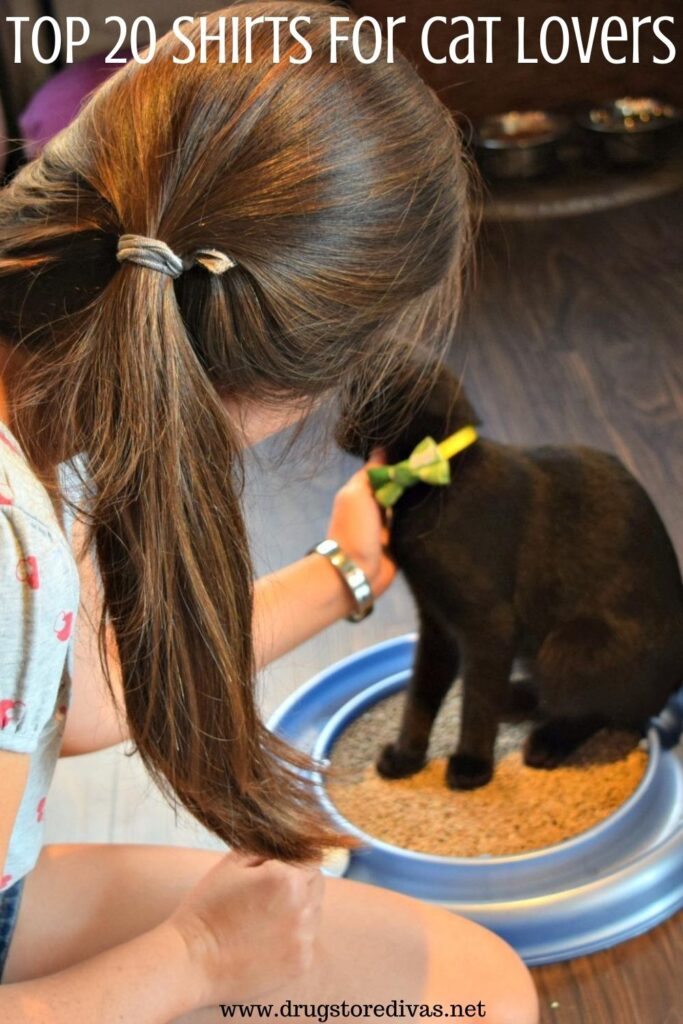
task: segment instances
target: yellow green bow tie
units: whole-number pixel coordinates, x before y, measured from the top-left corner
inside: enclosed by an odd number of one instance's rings
[[[367,471],[377,501],[385,507],[392,507],[407,489],[419,482],[440,486],[450,483],[451,477],[449,459],[474,443],[479,436],[473,426],[466,426],[438,444],[430,437],[424,438],[415,448],[409,458],[394,465],[374,467]]]

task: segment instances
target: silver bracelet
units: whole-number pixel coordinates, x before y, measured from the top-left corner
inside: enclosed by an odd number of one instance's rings
[[[334,566],[352,595],[356,605],[356,609],[351,615],[347,616],[348,621],[359,622],[366,618],[372,611],[374,606],[374,598],[370,584],[365,574],[343,551],[337,542],[331,539],[326,539],[313,548],[308,553],[317,553],[323,556]]]

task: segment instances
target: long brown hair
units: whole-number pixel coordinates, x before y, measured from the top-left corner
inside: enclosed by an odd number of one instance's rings
[[[218,15],[309,15],[313,58],[306,64],[273,63],[270,29],[255,30],[252,64],[221,65],[210,50],[208,63],[172,64],[187,51],[167,35],[149,65],[128,64],[95,93],[77,119],[0,193],[0,336],[31,354],[13,397],[15,426],[35,465],[47,468],[83,452],[87,497],[78,513],[89,522],[103,584],[104,608],[100,637],[109,619],[118,641],[130,734],[152,777],[206,826],[236,848],[294,860],[310,857],[341,838],[318,810],[306,778],[312,762],[269,734],[255,711],[252,636],[252,571],[240,505],[242,478],[240,447],[219,395],[276,403],[284,395],[306,402],[354,384],[367,398],[412,346],[442,351],[452,335],[469,232],[468,179],[453,119],[405,60],[362,65],[346,46],[335,65],[328,61],[329,20],[338,7],[293,3],[244,3],[209,16],[210,32]],[[163,239],[180,256],[208,246],[227,252],[237,265],[219,277],[195,266],[176,280],[140,265],[116,263],[116,246],[122,232]]]

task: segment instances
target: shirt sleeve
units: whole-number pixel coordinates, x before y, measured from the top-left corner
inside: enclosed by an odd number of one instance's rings
[[[35,751],[45,728],[60,710],[56,705],[78,604],[78,579],[76,567],[65,539],[47,528],[43,523],[21,508],[0,506],[0,749],[29,753]]]

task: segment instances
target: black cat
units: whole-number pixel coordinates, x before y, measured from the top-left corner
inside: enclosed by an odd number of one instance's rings
[[[451,484],[441,487],[419,483],[405,492],[392,510],[390,553],[405,576],[417,604],[420,627],[415,670],[408,689],[398,738],[383,750],[376,766],[388,778],[409,776],[424,766],[432,725],[445,694],[461,671],[463,678],[462,724],[458,746],[448,763],[447,784],[466,790],[484,785],[492,778],[494,745],[500,718],[515,710],[537,720],[523,752],[527,765],[552,769],[590,735],[607,724],[641,731],[683,681],[683,584],[677,558],[664,525],[644,489],[615,457],[586,447],[516,447],[481,438],[451,461]],[[338,424],[337,438],[343,449],[366,458],[372,446],[383,445],[390,464],[405,459],[427,434],[438,442],[477,419],[456,378],[444,369],[418,405],[411,401],[419,371],[414,366],[396,377],[390,388],[367,404],[359,419]],[[530,685],[520,688],[510,682],[513,659],[522,657],[530,667]]]

